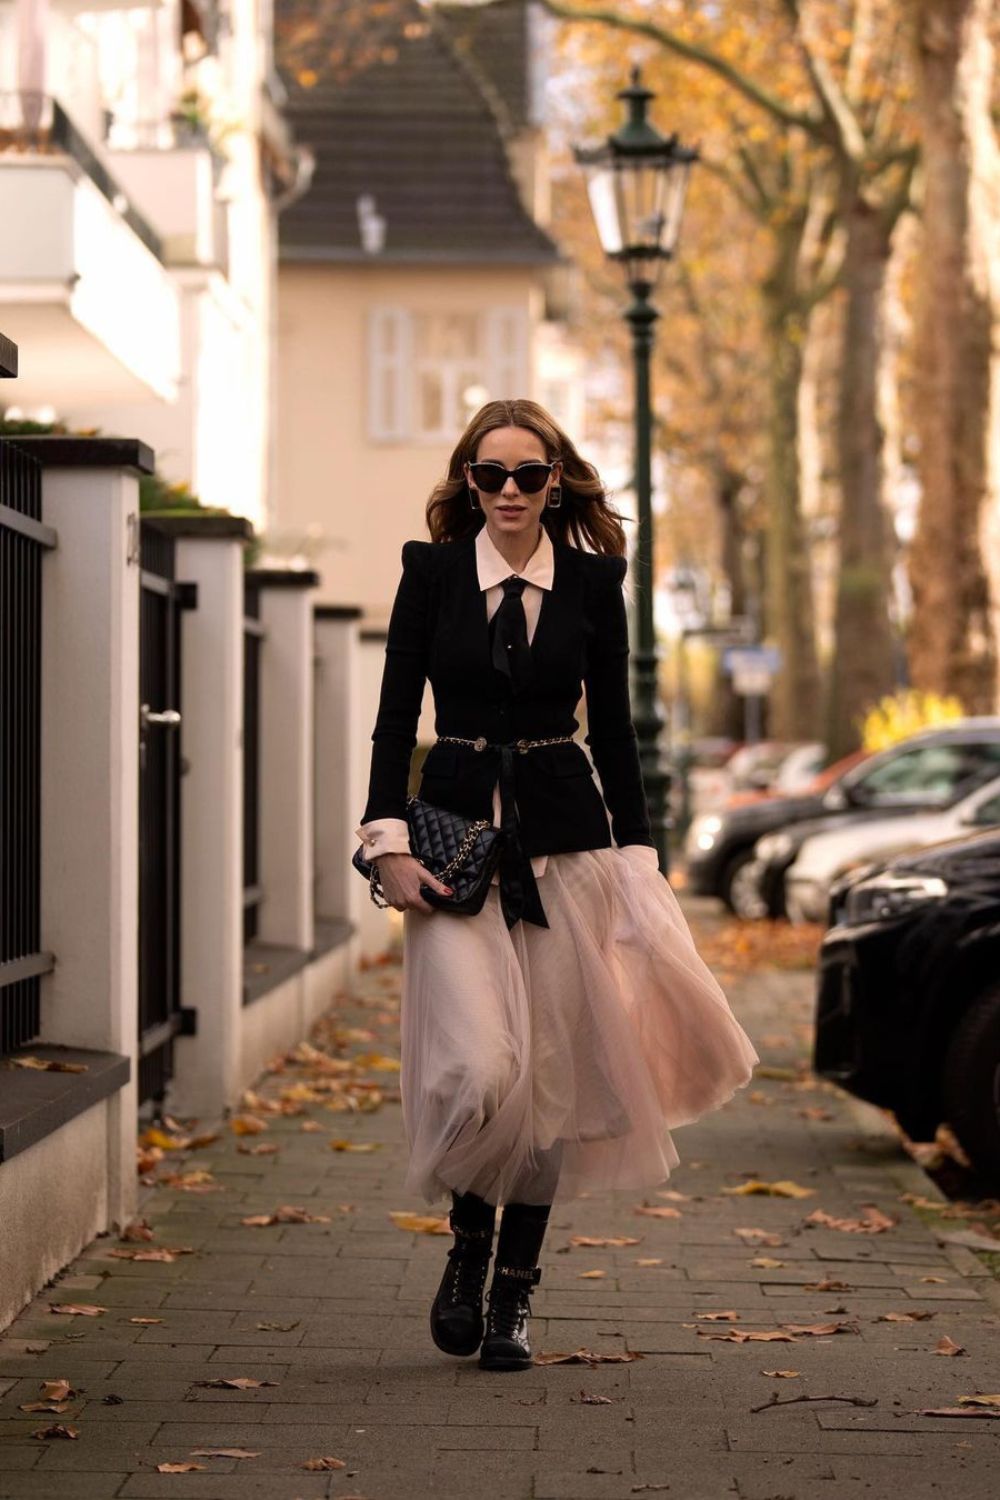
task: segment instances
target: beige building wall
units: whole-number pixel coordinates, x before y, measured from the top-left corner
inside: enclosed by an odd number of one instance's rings
[[[318,597],[325,602],[357,604],[366,610],[366,623],[384,623],[398,582],[402,542],[427,536],[423,510],[432,486],[445,471],[454,440],[375,440],[369,435],[369,312],[379,308],[403,308],[413,314],[474,312],[496,307],[523,309],[527,331],[526,365],[528,389],[516,394],[536,395],[537,331],[543,310],[538,269],[499,268],[281,265],[278,294],[278,368],[277,493],[268,542],[278,551],[292,556],[310,528],[322,527],[324,535],[306,543],[308,553],[323,578]]]

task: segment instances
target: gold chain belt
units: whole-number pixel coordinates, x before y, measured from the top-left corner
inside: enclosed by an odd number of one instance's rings
[[[520,739],[510,743],[510,748],[515,749],[520,753],[527,753],[528,749],[562,743],[575,743],[574,737],[570,735],[549,738],[532,740]],[[485,750],[492,743],[483,736],[472,739],[446,735],[438,737],[438,742],[456,743],[470,746],[478,752]]]

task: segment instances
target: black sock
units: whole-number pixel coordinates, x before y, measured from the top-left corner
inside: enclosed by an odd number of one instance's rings
[[[497,1246],[496,1265],[530,1269],[537,1265],[548,1222],[551,1205],[509,1203],[504,1206]]]
[[[452,1191],[452,1213],[454,1222],[463,1228],[474,1231],[479,1230],[493,1230],[496,1219],[496,1207],[472,1193],[459,1194]]]

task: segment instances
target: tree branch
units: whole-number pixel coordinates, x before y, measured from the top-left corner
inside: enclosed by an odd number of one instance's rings
[[[826,119],[831,128],[833,145],[854,163],[859,163],[866,155],[866,141],[856,116],[825,60],[814,52],[805,33],[805,24],[799,0],[784,0],[785,7],[795,27],[796,38],[801,55]]]
[[[823,137],[822,121],[812,114],[792,109],[733,65],[709,49],[685,40],[674,32],[651,21],[629,16],[598,6],[579,6],[567,4],[560,0],[536,0],[541,8],[559,20],[597,23],[654,41],[665,49],[714,73],[753,104],[786,126],[797,128],[818,139]]]

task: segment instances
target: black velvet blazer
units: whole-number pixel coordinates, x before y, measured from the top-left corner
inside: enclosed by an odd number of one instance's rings
[[[402,548],[403,571],[390,618],[379,707],[374,730],[369,795],[362,823],[384,817],[405,818],[408,776],[426,678],[433,684],[436,734],[488,740],[487,750],[436,742],[424,760],[419,796],[468,817],[492,819],[492,800],[501,758],[495,744],[573,734],[579,727],[574,714],[585,688],[590,751],[604,792],[598,791],[587,755],[579,744],[552,745],[512,756],[521,845],[526,856],[608,847],[613,843],[653,845],[629,699],[627,615],[621,586],[627,567],[625,558],[596,555],[554,540],[553,587],[544,593],[531,646],[531,683],[517,692],[491,662],[485,593],[479,586],[474,536],[446,543],[407,541]]]

